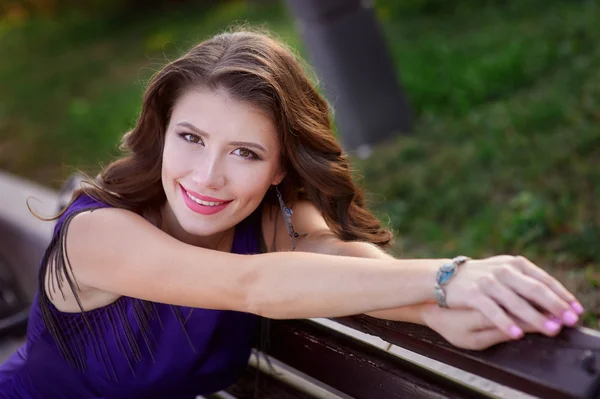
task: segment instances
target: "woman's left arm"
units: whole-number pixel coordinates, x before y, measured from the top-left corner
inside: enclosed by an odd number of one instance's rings
[[[479,350],[484,349],[502,342],[510,341],[514,339],[500,330],[481,312],[471,309],[449,309],[441,308],[435,303],[425,303],[416,305],[374,311],[365,314],[376,318],[397,321],[403,321],[428,326],[454,345],[464,349]],[[393,257],[372,243],[353,241],[349,242],[340,240],[329,228],[318,210],[309,202],[299,202],[294,206],[293,222],[295,230],[301,234],[296,243],[296,251],[365,258],[391,258]],[[287,230],[282,217],[277,217],[277,227],[273,230],[274,224],[268,222],[263,225],[267,237],[273,237],[269,250],[291,250],[290,238],[287,234]],[[520,328],[525,332],[535,332],[534,328],[527,324],[517,321]],[[433,290],[433,281],[431,285]]]
[[[303,251],[321,253],[367,258],[393,258],[392,256],[373,244],[365,242],[345,242],[336,237],[331,231],[322,231],[319,233],[309,234],[301,240],[302,242],[298,244],[297,249]],[[425,304],[419,304],[405,307],[382,310],[366,313],[367,315],[378,318],[396,321],[402,321],[426,325],[423,316],[424,311],[428,310],[431,305]]]
[[[345,242],[338,238],[329,228],[321,215],[310,201],[299,201],[292,207],[293,211],[292,221],[297,232],[302,233],[296,244],[296,251],[367,258],[394,258],[375,245],[365,242]],[[430,305],[423,304],[399,308],[389,309],[366,313],[370,316],[388,320],[403,321],[424,325],[426,324],[422,314]],[[277,250],[291,250],[290,238],[287,233],[287,229],[281,216],[275,218],[277,226],[274,230],[277,234],[274,238]],[[266,226],[266,236],[269,236],[270,226]],[[270,244],[274,240],[267,240]]]
[[[410,322],[427,326],[441,335],[455,346],[472,350],[481,350],[502,342],[514,339],[499,329],[481,312],[471,309],[452,309],[440,308],[436,303],[424,303],[415,305],[374,311],[365,314],[370,316],[386,320]],[[295,204],[293,208],[293,222],[295,231],[301,234],[296,243],[296,251],[366,258],[394,258],[374,244],[364,242],[347,242],[340,239],[330,230],[325,221],[313,204],[307,201],[302,201]],[[269,250],[287,251],[291,250],[291,245],[285,224],[282,217],[277,217],[276,221],[277,227],[272,222],[264,224],[265,236],[274,238],[267,245]],[[532,326],[516,321],[524,332],[535,332]]]

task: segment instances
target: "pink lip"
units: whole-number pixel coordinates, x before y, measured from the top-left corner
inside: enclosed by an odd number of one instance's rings
[[[203,201],[214,202],[228,202],[228,200],[220,199],[203,195],[202,195],[191,190],[186,189],[182,186],[180,185],[183,189],[185,191],[190,194],[194,197],[198,199]]]
[[[215,214],[221,211],[227,207],[232,201],[225,201],[217,199],[211,197],[203,196],[192,191],[187,191],[180,185],[183,197],[185,204],[193,211],[205,215],[210,215]],[[203,201],[216,202],[226,202],[222,204],[217,206],[206,206],[199,204],[194,201],[188,196],[188,192],[193,196]]]

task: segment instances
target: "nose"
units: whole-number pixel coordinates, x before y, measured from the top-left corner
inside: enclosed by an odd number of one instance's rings
[[[213,190],[220,190],[225,184],[226,180],[224,166],[222,161],[216,156],[212,156],[205,152],[205,156],[200,158],[194,167],[192,181],[199,187],[207,188]]]

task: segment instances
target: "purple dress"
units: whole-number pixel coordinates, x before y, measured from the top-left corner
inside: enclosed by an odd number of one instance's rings
[[[219,391],[234,383],[246,368],[258,321],[258,316],[241,312],[190,308],[146,301],[124,296],[107,306],[80,313],[64,313],[55,308],[42,290],[38,289],[30,313],[26,343],[0,367],[0,398],[51,399],[55,398],[68,399],[108,398],[113,399],[191,399],[199,395]],[[255,254],[259,252],[260,222],[260,208],[236,227],[232,252],[240,254]],[[46,255],[45,260],[64,234],[63,224],[80,211],[107,206],[87,196],[80,196],[57,222],[53,240]],[[40,276],[45,272],[43,263]],[[178,268],[173,264],[173,273]]]

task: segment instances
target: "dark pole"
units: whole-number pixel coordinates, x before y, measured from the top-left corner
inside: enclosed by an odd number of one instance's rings
[[[324,93],[334,107],[337,126],[340,132],[342,142],[346,151],[355,151],[360,156],[368,156],[371,147],[389,138],[394,134],[410,132],[411,128],[411,112],[397,80],[395,68],[389,54],[370,2],[358,0],[285,0],[295,18],[298,29],[306,44],[310,61],[321,81]]]

